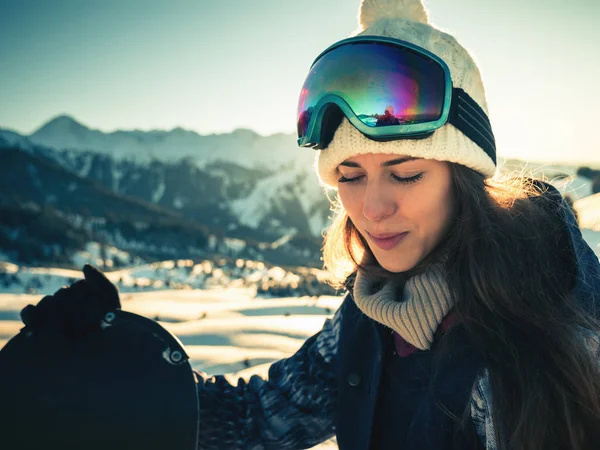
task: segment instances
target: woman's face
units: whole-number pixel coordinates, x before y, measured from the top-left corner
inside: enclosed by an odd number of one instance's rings
[[[379,264],[386,270],[396,273],[403,272],[411,269],[431,252],[441,240],[448,228],[453,214],[453,203],[450,165],[445,162],[388,154],[366,154],[349,158],[338,166],[339,179],[338,184],[339,196],[345,210],[355,226],[366,241]]]

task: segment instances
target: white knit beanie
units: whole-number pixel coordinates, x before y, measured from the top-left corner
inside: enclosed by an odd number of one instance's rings
[[[489,117],[483,84],[478,67],[466,49],[461,46],[454,37],[433,27],[429,22],[427,12],[421,0],[362,0],[359,13],[359,29],[356,35],[370,35],[394,38],[409,42],[433,53],[442,59],[449,66],[453,88],[462,88],[484,111]],[[327,148],[316,151],[315,165],[322,184],[336,188],[339,175],[336,170],[340,163],[353,156],[370,153],[386,153],[433,159],[458,163],[476,170],[489,178],[494,176],[496,169],[494,161],[474,142],[449,122],[425,139],[406,139],[380,142],[369,139],[361,133],[344,117]]]

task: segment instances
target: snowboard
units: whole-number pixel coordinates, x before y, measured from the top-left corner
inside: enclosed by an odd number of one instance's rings
[[[149,449],[192,450],[197,449],[198,403],[195,377],[183,346],[179,340],[155,321],[129,312],[117,310],[106,314],[102,324],[102,330],[78,340],[72,340],[60,335],[26,327],[10,340],[0,352],[0,448],[15,450],[56,449],[65,450],[145,450]]]

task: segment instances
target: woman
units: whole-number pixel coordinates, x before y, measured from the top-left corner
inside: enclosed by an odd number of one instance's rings
[[[316,166],[322,183],[338,189],[339,212],[325,238],[324,264],[348,291],[345,301],[320,332],[308,339],[295,355],[272,364],[267,381],[257,376],[235,385],[222,376],[211,377],[197,371],[200,412],[199,447],[205,449],[306,449],[336,435],[339,449],[590,449],[600,443],[600,377],[595,340],[599,333],[595,303],[600,291],[599,261],[583,240],[574,218],[552,186],[526,179],[491,182],[496,169],[495,142],[487,114],[484,90],[476,63],[453,37],[430,26],[421,1],[364,0],[361,6],[359,35],[335,44],[317,58],[301,91],[298,119],[299,145],[318,149]],[[85,277],[94,283],[61,291],[60,297],[86,297],[72,305],[102,304],[102,297],[114,299],[114,288],[88,268]],[[34,320],[37,306],[24,310],[24,322]]]

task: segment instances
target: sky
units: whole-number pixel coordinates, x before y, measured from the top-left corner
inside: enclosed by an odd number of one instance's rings
[[[350,36],[356,28],[359,0],[304,0],[300,2],[275,0],[158,0],[104,0],[100,2],[75,0],[0,0],[0,126],[28,135],[56,115],[67,114],[88,127],[105,131],[185,128],[205,134],[229,132],[237,128],[249,128],[263,135],[294,132],[299,91],[315,57],[332,43]],[[600,166],[600,140],[595,132],[600,123],[600,0],[425,0],[433,24],[453,34],[474,56],[483,75],[491,118],[500,157],[516,157],[533,161],[592,163]]]

